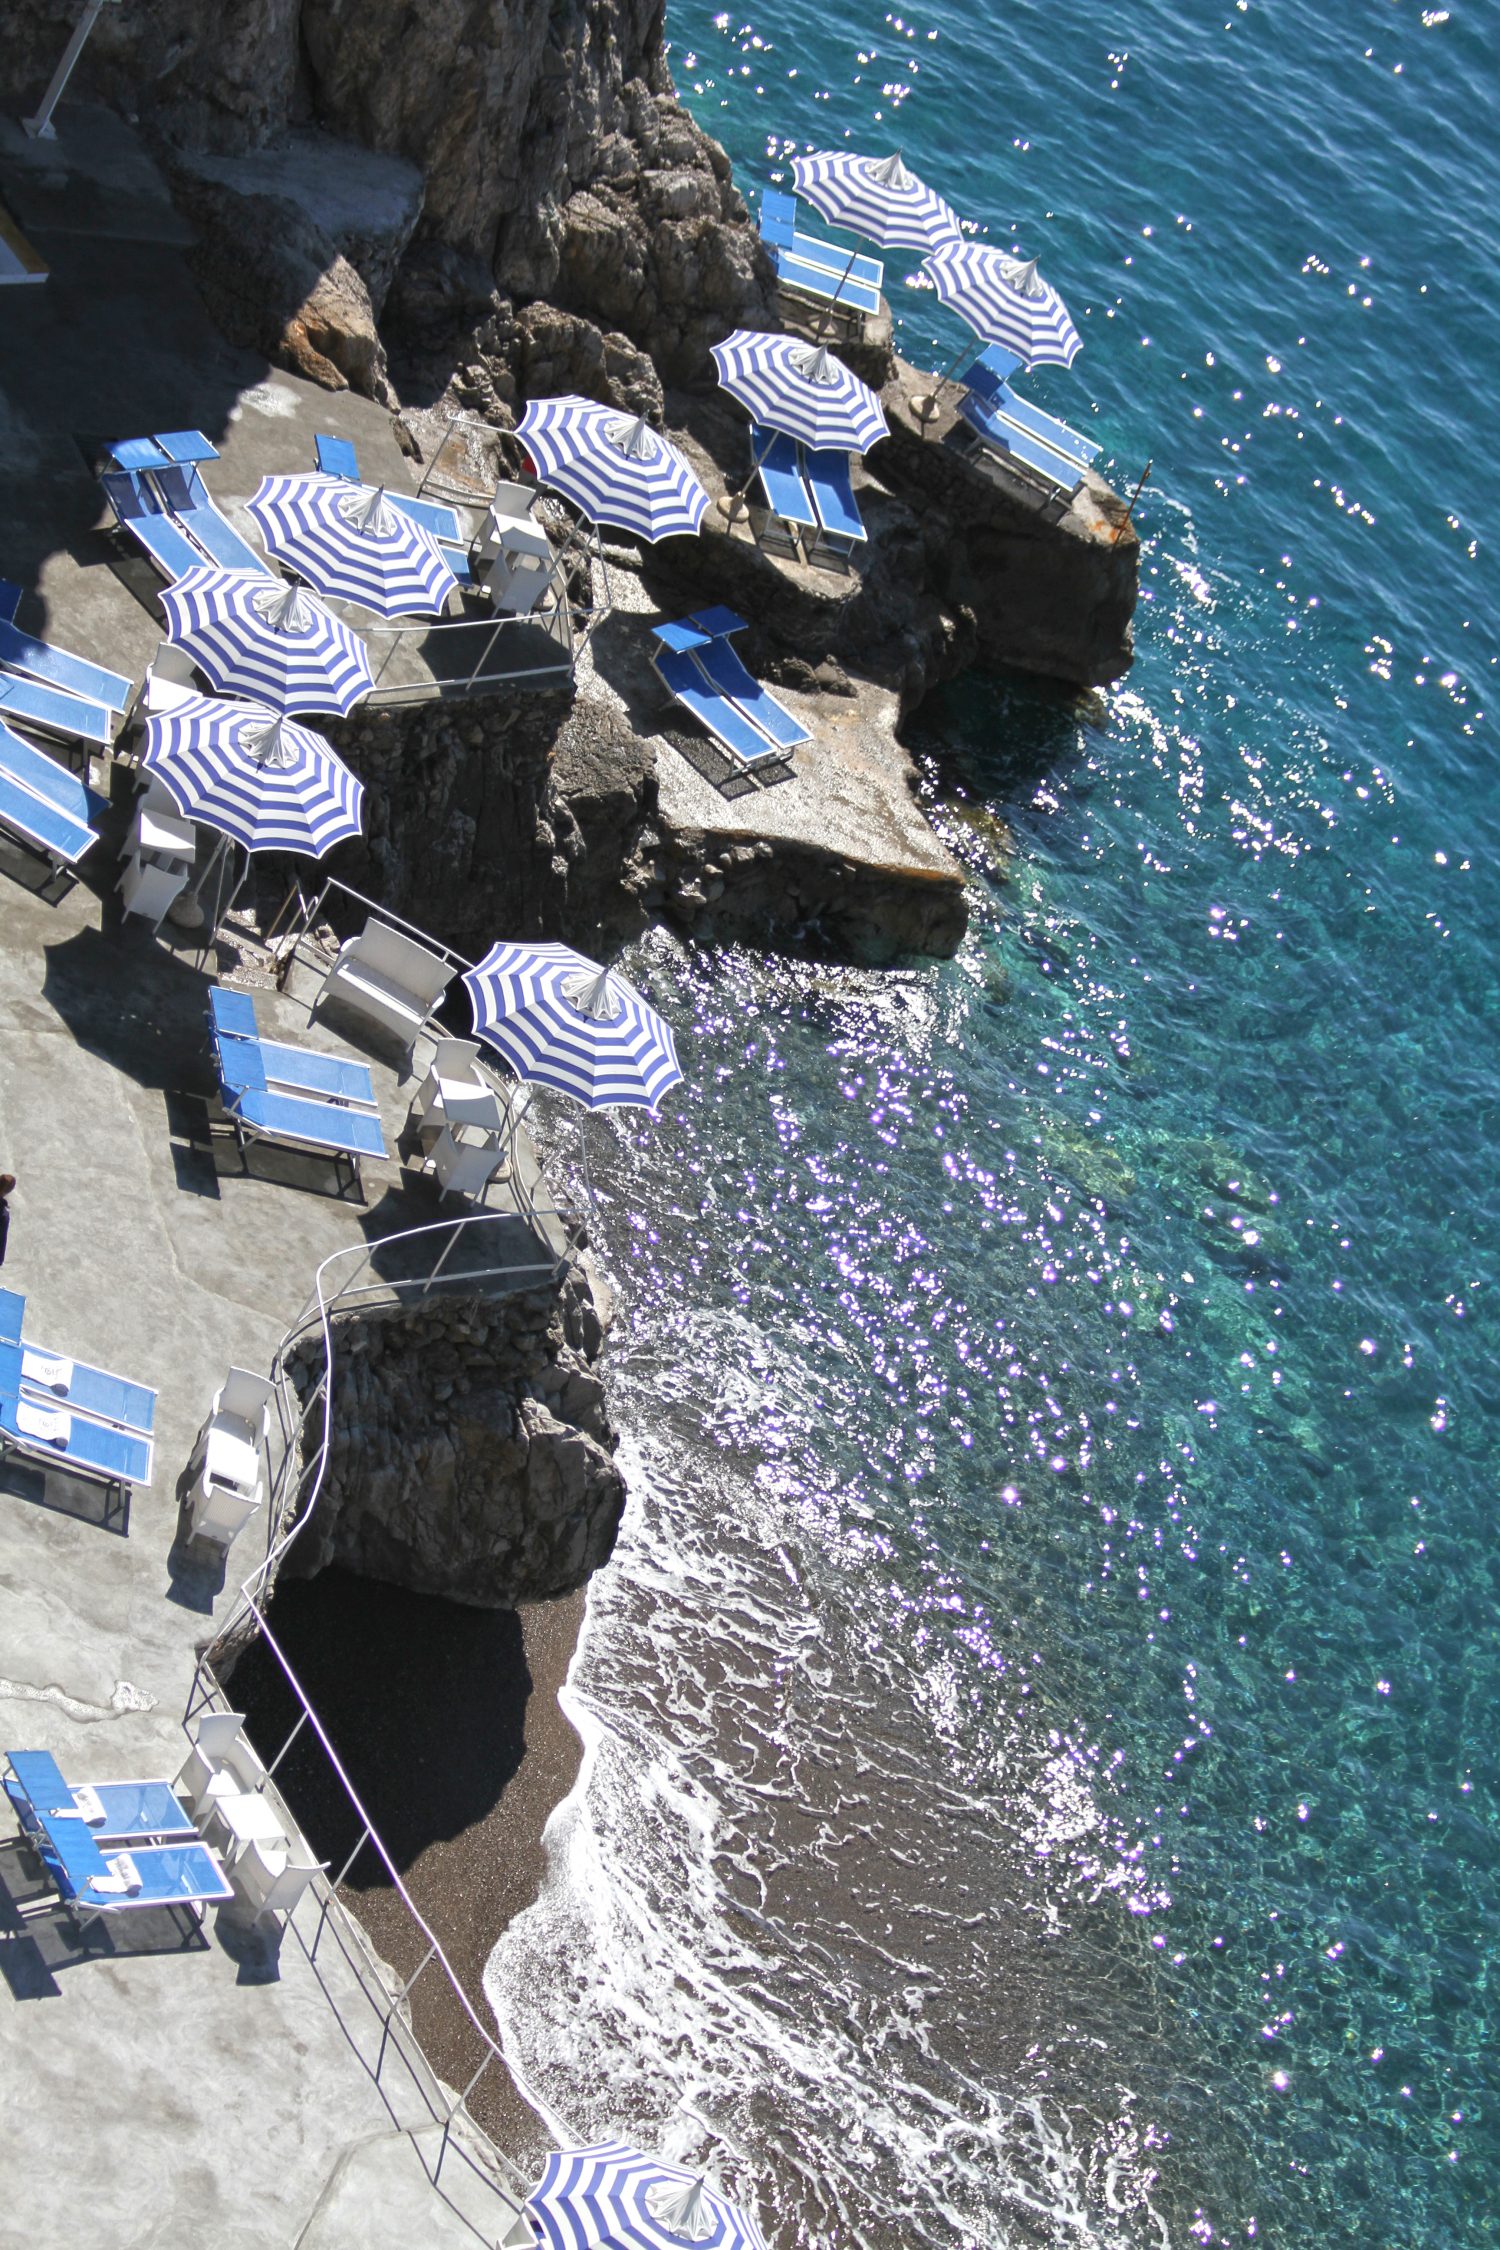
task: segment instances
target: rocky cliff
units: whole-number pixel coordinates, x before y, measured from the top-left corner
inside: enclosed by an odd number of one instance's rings
[[[282,1567],[286,1576],[310,1577],[331,1565],[476,1607],[497,1608],[559,1596],[580,1587],[612,1550],[625,1498],[601,1381],[592,1367],[602,1345],[603,1323],[590,1289],[575,1277],[563,1286],[504,1298],[435,1299],[336,1319],[331,1456],[320,1497]],[[306,1342],[288,1370],[300,1390],[310,1391],[323,1369],[321,1337]]]

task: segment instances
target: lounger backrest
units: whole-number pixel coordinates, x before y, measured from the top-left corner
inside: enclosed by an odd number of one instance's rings
[[[327,434],[316,434],[315,449],[318,467],[324,474],[357,483],[360,479],[356,449],[350,441]]]
[[[760,234],[765,241],[782,246],[789,246],[795,231],[798,205],[796,198],[778,190],[768,188],[762,193],[760,209]]]
[[[80,824],[87,825],[90,817],[106,810],[106,802],[52,757],[9,729],[0,719],[0,766],[44,801]]]
[[[254,1040],[260,1037],[253,996],[247,991],[236,991],[214,985],[209,994],[211,1018],[216,1034]]]
[[[267,1378],[255,1372],[231,1366],[215,1400],[215,1410],[234,1417],[259,1429],[264,1427],[270,1402],[274,1395],[274,1386]]]
[[[174,512],[184,512],[198,505],[204,489],[195,469],[177,465],[172,465],[156,471],[154,480],[158,491],[167,508]]]
[[[6,1289],[0,1289],[0,1343],[20,1344],[26,1300],[23,1294]]]
[[[473,1075],[476,1069],[479,1055],[478,1042],[445,1037],[437,1039],[430,1069],[434,1074],[455,1079]]]
[[[456,968],[389,926],[371,919],[350,949],[351,954],[422,1001],[435,1001],[452,981]]]
[[[99,480],[118,518],[122,521],[134,520],[158,511],[142,482],[135,474],[123,471],[105,473]]]

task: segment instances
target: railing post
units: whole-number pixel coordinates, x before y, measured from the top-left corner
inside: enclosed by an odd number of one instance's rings
[[[371,1837],[371,1829],[368,1820],[366,1820],[357,1843],[331,1887],[332,1891],[336,1893],[348,1875],[350,1870]]]
[[[279,1752],[266,1768],[267,1779],[273,1776],[307,1721],[310,1714],[305,1707]]]

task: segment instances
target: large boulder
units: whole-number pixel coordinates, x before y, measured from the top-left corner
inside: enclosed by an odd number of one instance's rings
[[[369,291],[357,270],[309,214],[284,197],[246,191],[223,181],[179,167],[173,177],[173,196],[198,233],[188,260],[210,316],[229,339],[331,390],[352,388],[382,404],[395,405]]]
[[[501,1298],[435,1299],[335,1320],[329,1463],[318,1498],[283,1566],[291,1577],[310,1577],[329,1565],[476,1607],[497,1609],[560,1596],[579,1588],[612,1551],[626,1496],[601,1382],[593,1367],[604,1333],[597,1302],[587,1284],[575,1277],[560,1287]],[[305,1345],[290,1369],[294,1383],[309,1396],[324,1368],[321,1335]],[[308,1443],[322,1432],[321,1410],[308,1420]]]

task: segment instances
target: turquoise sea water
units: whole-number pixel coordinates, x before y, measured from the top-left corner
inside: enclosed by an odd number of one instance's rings
[[[628,2131],[713,2168],[789,2243],[1481,2245],[1500,2234],[1500,2063],[1491,1966],[1500,1900],[1496,1317],[1500,865],[1487,703],[1496,656],[1493,217],[1500,208],[1500,62],[1479,6],[1249,4],[878,8],[782,0],[753,16],[674,6],[676,80],[752,190],[804,144],[901,149],[989,238],[1036,255],[1079,321],[1085,352],[1032,391],[1099,439],[1125,490],[1151,459],[1136,667],[1087,708],[1012,681],[965,682],[912,728],[934,819],[972,872],[972,932],[957,961],[873,976],[642,946],[631,965],[679,1022],[690,1087],[600,1164],[603,1236],[627,1299],[617,1378],[636,1499],[618,1560],[597,1584],[573,1690],[591,1762],[557,1833],[549,1891],[496,1954],[491,1987],[510,2051],[571,2128]],[[898,274],[891,289],[908,357],[945,360],[961,338]]]

